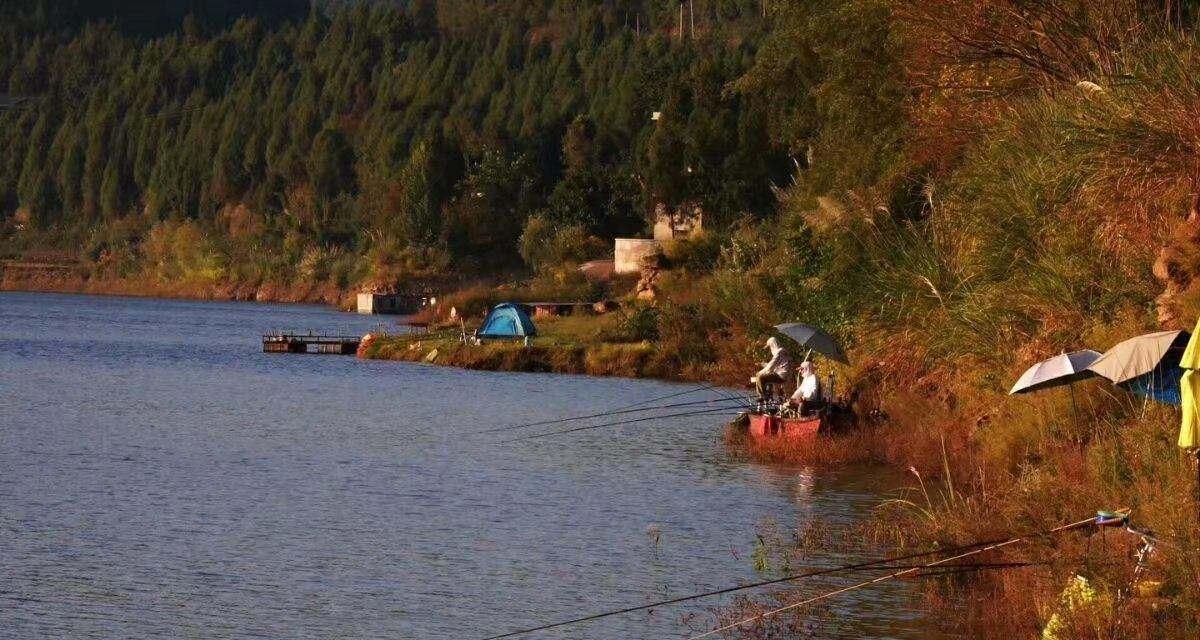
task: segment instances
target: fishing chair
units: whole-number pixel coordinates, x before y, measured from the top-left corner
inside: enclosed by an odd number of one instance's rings
[[[786,403],[788,397],[786,380],[771,380],[762,382],[763,393],[757,400],[758,410],[762,413],[777,413]],[[757,377],[752,377],[749,383],[751,388],[757,388],[758,382]]]

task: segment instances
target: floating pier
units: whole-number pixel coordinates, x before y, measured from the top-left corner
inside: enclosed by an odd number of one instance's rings
[[[339,355],[354,355],[363,339],[359,336],[318,334],[311,333],[274,332],[262,335],[263,351],[267,353],[282,353],[305,354],[309,353]]]

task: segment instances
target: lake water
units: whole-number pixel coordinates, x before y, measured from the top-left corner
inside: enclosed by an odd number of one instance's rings
[[[506,434],[472,434],[488,427],[590,413],[679,391],[686,388],[648,381],[480,372],[334,356],[261,354],[260,333],[273,328],[367,331],[382,321],[308,306],[192,302],[0,292],[0,636],[16,638],[480,638],[516,628],[762,579],[752,560],[757,534],[767,522],[786,532],[815,517],[831,523],[854,523],[880,498],[871,473],[825,473],[754,465],[734,458],[720,442],[721,416],[676,418],[534,440],[500,442]],[[908,586],[893,584],[838,599],[816,637],[925,638]],[[687,607],[665,607],[529,636],[539,638],[679,638],[712,625],[712,608],[731,602],[715,598]],[[834,554],[811,557],[813,565],[836,565],[848,559]],[[807,590],[845,581],[804,583]]]

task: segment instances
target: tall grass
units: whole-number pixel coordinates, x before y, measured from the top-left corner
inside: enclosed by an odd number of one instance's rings
[[[949,625],[969,638],[1034,637],[1060,608],[1060,595],[1076,574],[1085,575],[1104,604],[1067,622],[1075,637],[1188,638],[1200,636],[1200,524],[1196,519],[1194,462],[1173,444],[1180,414],[1097,381],[1075,385],[1077,413],[1066,389],[1011,399],[1005,391],[1027,365],[1060,352],[1087,347],[1104,350],[1121,339],[1162,326],[1190,328],[1200,311],[1200,74],[1200,47],[1191,34],[1157,23],[1151,3],[947,2],[893,2],[900,31],[920,35],[905,60],[916,95],[909,105],[917,130],[906,159],[876,175],[901,176],[829,194],[800,179],[785,195],[783,229],[801,228],[798,257],[785,269],[762,258],[738,269],[767,281],[771,308],[757,316],[805,319],[831,327],[852,345],[849,393],[860,416],[878,416],[874,425],[857,434],[802,446],[746,446],[750,455],[774,461],[877,461],[911,470],[912,489],[883,507],[881,532],[898,545],[950,545],[1012,535],[1080,519],[1099,509],[1129,507],[1136,526],[1154,530],[1163,541],[1151,559],[1146,575],[1165,584],[1159,600],[1128,599],[1136,537],[1122,532],[1045,539],[1005,554],[1009,559],[1042,563],[1037,568],[941,582],[929,595]],[[1153,274],[1165,248],[1170,262]]]

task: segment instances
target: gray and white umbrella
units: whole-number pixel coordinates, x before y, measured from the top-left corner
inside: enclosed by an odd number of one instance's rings
[[[1097,373],[1088,368],[1100,359],[1103,354],[1089,349],[1059,355],[1035,364],[1025,371],[1010,391],[1010,395],[1023,394],[1067,385],[1070,391],[1071,409],[1075,424],[1080,422],[1074,391],[1073,383],[1087,378],[1098,377]],[[1083,446],[1082,438],[1079,445]]]
[[[849,364],[848,359],[833,337],[821,329],[802,323],[785,323],[773,327],[780,333],[795,341],[803,347],[814,351],[843,364]]]
[[[1092,371],[1116,384],[1122,384],[1153,372],[1162,365],[1177,366],[1183,351],[1190,337],[1190,333],[1185,331],[1160,331],[1139,336],[1125,340],[1111,348],[1099,359],[1089,366]]]
[[[1025,371],[1010,390],[1010,395],[1028,393],[1070,384],[1085,379],[1099,375],[1088,368],[1102,356],[1099,352],[1088,349],[1059,355],[1035,364]]]

